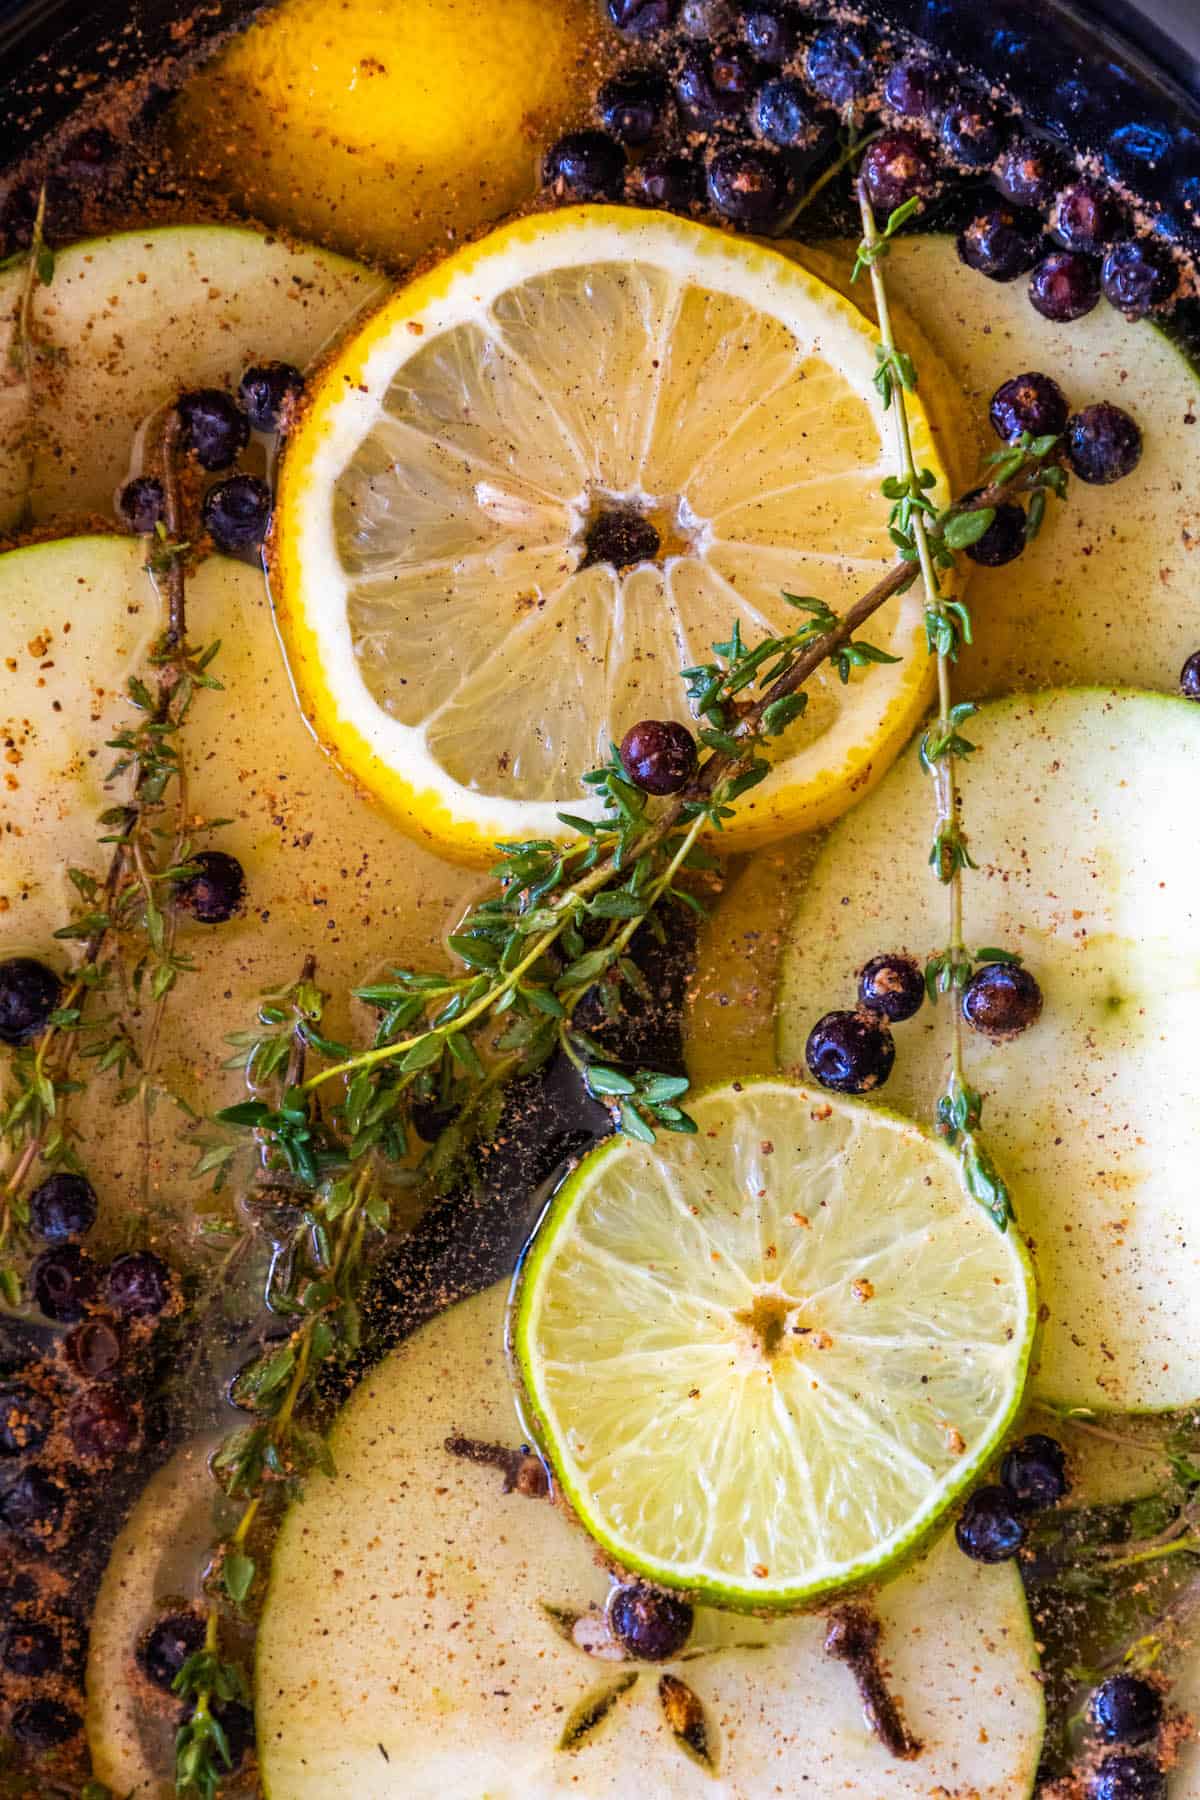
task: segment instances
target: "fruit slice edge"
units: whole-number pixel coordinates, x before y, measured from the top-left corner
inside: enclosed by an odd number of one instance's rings
[[[925,1749],[915,1763],[896,1763],[867,1729],[849,1674],[822,1654],[825,1621],[811,1616],[758,1621],[700,1609],[691,1645],[709,1654],[666,1666],[690,1685],[705,1708],[718,1755],[715,1778],[678,1751],[664,1725],[656,1692],[659,1669],[640,1664],[637,1683],[575,1754],[556,1748],[565,1722],[579,1703],[623,1677],[624,1668],[589,1657],[559,1635],[545,1608],[583,1611],[603,1604],[608,1585],[587,1538],[560,1509],[502,1492],[499,1473],[449,1457],[442,1446],[451,1432],[514,1446],[520,1439],[501,1345],[508,1286],[504,1282],[440,1315],[365,1377],[333,1427],[333,1480],[314,1478],[286,1518],[275,1551],[258,1646],[256,1704],[264,1785],[273,1800],[476,1800],[484,1792],[553,1800],[584,1791],[592,1800],[621,1800],[636,1787],[684,1800],[769,1800],[786,1769],[818,1800],[926,1800],[932,1790],[970,1791],[981,1800],[1014,1800],[1031,1793],[1045,1721],[1033,1635],[1016,1569],[969,1563],[949,1538],[877,1596],[892,1685]]]
[[[607,681],[638,716],[677,715],[684,703],[676,669],[701,658],[739,615],[748,638],[796,625],[778,593],[824,588],[839,606],[891,562],[879,485],[890,464],[890,438],[873,384],[875,331],[848,302],[777,254],[665,215],[587,206],[509,224],[402,290],[329,367],[283,463],[274,532],[273,591],[294,677],[318,738],[413,833],[460,861],[491,860],[498,838],[562,834],[559,805],[583,809],[575,783],[632,720],[600,719]],[[627,446],[655,421],[620,422],[602,327],[577,384],[596,387],[599,424],[580,451],[567,443],[587,408],[580,402],[568,429],[542,391],[572,393],[575,365],[551,338],[534,405],[519,357],[508,366],[507,335],[484,309],[501,301],[517,310],[542,280],[606,279],[610,315],[642,316],[622,287],[639,268],[704,300],[753,308],[773,364],[741,432],[765,430],[781,362],[778,334],[835,382],[823,434],[833,446],[871,433],[871,455],[822,480],[789,515],[795,549],[764,536],[762,505],[784,506],[774,491],[754,492],[754,444],[728,459],[746,493],[715,515],[731,521],[716,544],[702,519],[690,549],[636,569],[609,595],[604,567],[576,571],[580,511],[588,494],[630,492]],[[843,687],[822,674],[769,779],[744,800],[723,836],[734,849],[827,821],[881,775],[931,690],[918,603],[910,594],[875,616],[872,640],[901,654],[901,663]],[[443,407],[442,388],[478,346],[484,318],[492,382],[469,428],[435,410],[442,436],[430,439],[426,411]],[[402,477],[414,534],[468,519],[478,549],[447,541],[430,564],[394,533]],[[665,494],[693,503],[687,432],[661,433],[654,443]],[[481,651],[479,611],[462,570],[488,571],[490,605],[509,631],[504,654]],[[483,474],[449,513],[437,498],[449,480],[447,454]],[[918,458],[939,473],[936,495],[947,492],[919,402],[912,404]],[[552,691],[532,749],[522,734],[531,692]],[[513,449],[514,410],[532,407],[541,423]],[[531,474],[520,463],[535,435],[539,462]],[[791,451],[792,459],[817,457],[814,440]],[[724,343],[710,319],[707,355]],[[520,558],[506,547],[519,524]],[[835,493],[854,487],[851,511]],[[661,329],[676,332],[669,304]]]
[[[978,750],[962,767],[964,815],[981,872],[966,877],[967,940],[1023,953],[1046,995],[1040,1022],[1012,1043],[997,1045],[968,1033],[967,1075],[985,1094],[984,1133],[1010,1183],[1019,1219],[1035,1244],[1047,1321],[1034,1390],[1055,1404],[1102,1410],[1159,1410],[1193,1403],[1200,1360],[1200,1253],[1190,1172],[1200,1157],[1200,1124],[1190,1052],[1199,968],[1195,957],[1200,871],[1192,835],[1179,827],[1177,800],[1200,753],[1200,711],[1182,699],[1125,690],[1061,689],[988,703],[969,726]],[[832,832],[796,905],[780,991],[778,1056],[783,1067],[801,1066],[808,1029],[825,1010],[852,1002],[857,968],[879,950],[907,950],[923,961],[941,942],[943,899],[927,869],[930,793],[912,749],[882,786]],[[943,1003],[900,1028],[887,1099],[916,1118],[930,1118],[942,1082],[947,1031]]]
[[[985,1465],[1019,1406],[1037,1318],[1032,1270],[1019,1232],[1002,1233],[963,1188],[957,1161],[942,1144],[896,1114],[776,1079],[709,1090],[692,1105],[698,1136],[661,1135],[653,1147],[615,1138],[588,1155],[553,1199],[523,1267],[512,1340],[526,1392],[547,1452],[576,1515],[616,1564],[737,1610],[796,1606],[881,1573],[908,1555]]]

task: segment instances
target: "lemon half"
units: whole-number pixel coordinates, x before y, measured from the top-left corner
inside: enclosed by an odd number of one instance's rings
[[[397,294],[326,370],[283,463],[272,551],[281,632],[299,691],[319,738],[407,829],[459,861],[490,860],[496,839],[563,835],[557,809],[583,810],[577,782],[637,720],[685,714],[681,668],[705,660],[737,623],[747,644],[795,629],[799,617],[780,594],[816,595],[843,611],[893,560],[880,484],[891,465],[891,433],[874,385],[877,333],[839,294],[774,252],[665,214],[579,207],[507,226]],[[845,687],[827,665],[809,685],[809,711],[781,738],[770,777],[741,804],[726,841],[739,849],[829,821],[880,775],[916,725],[930,692],[919,597],[914,589],[872,618],[867,638],[902,660],[856,673]],[[624,568],[588,559],[589,536],[603,515],[633,511],[653,526],[659,549]],[[911,401],[916,458],[935,473],[934,500],[950,499],[921,407]]]
[[[711,1090],[692,1107],[700,1133],[647,1145],[616,1137],[591,1154],[560,1190],[537,1234],[522,1278],[513,1332],[516,1357],[545,1448],[578,1518],[618,1565],[734,1609],[800,1605],[883,1572],[910,1551],[989,1461],[1021,1400],[1037,1316],[1033,1273],[1017,1230],[1002,1232],[965,1190],[952,1152],[897,1115],[772,1079]]]

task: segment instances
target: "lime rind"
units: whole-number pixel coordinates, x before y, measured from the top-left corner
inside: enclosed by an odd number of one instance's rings
[[[767,1079],[711,1090],[695,1103],[701,1138],[649,1149],[615,1138],[591,1154],[558,1190],[527,1256],[513,1312],[512,1348],[530,1411],[564,1495],[586,1530],[616,1565],[729,1610],[764,1611],[807,1606],[858,1583],[893,1572],[923,1545],[949,1509],[988,1464],[1020,1407],[1036,1331],[1036,1289],[1028,1252],[1016,1230],[1003,1235],[963,1189],[957,1160],[941,1142],[885,1108],[814,1093],[784,1081]],[[853,1462],[829,1457],[826,1422],[809,1443],[796,1431],[794,1410],[804,1384],[834,1394],[828,1405],[845,1427],[847,1444],[866,1445],[881,1429],[869,1383],[902,1395],[906,1381],[969,1404],[970,1379],[956,1387],[955,1371],[978,1365],[985,1328],[944,1339],[923,1373],[913,1345],[900,1340],[863,1352],[859,1393],[843,1396],[822,1367],[815,1382],[786,1360],[769,1400],[774,1428],[741,1458],[737,1420],[727,1408],[721,1456],[711,1456],[703,1425],[693,1431],[687,1408],[710,1381],[728,1380],[719,1363],[744,1355],[728,1332],[729,1289],[705,1270],[702,1296],[678,1291],[654,1233],[652,1171],[674,1158],[673,1174],[719,1118],[765,1101],[778,1118],[840,1121],[855,1144],[864,1140],[926,1168],[944,1216],[928,1238],[944,1227],[961,1236],[967,1261],[983,1259],[975,1276],[962,1264],[972,1303],[960,1320],[1005,1289],[1003,1316],[997,1315],[997,1380],[961,1445],[939,1459],[930,1450],[929,1419],[910,1406],[912,1448],[897,1425],[889,1456],[875,1458],[870,1481],[856,1486]],[[633,1502],[611,1499],[632,1466],[619,1467],[620,1434],[635,1426],[636,1435],[663,1442],[660,1481],[675,1494],[673,1521],[710,1499],[709,1544],[726,1489],[749,1496],[736,1519],[750,1559],[755,1542],[779,1544],[783,1526],[764,1527],[761,1514],[805,1507],[825,1554],[775,1574],[765,1562],[738,1569],[736,1555],[666,1556],[651,1546],[654,1522],[629,1525]],[[612,1191],[622,1180],[638,1205],[654,1270],[647,1273],[617,1258],[607,1265],[611,1302],[574,1326],[548,1314],[547,1292],[553,1281],[579,1284],[591,1250],[578,1229],[585,1210],[620,1212]],[[547,1355],[548,1334],[576,1345],[585,1375],[574,1395],[576,1430],[560,1406],[565,1362]],[[909,1250],[875,1231],[870,1257],[893,1274],[923,1246],[909,1235]],[[833,1554],[827,1539],[857,1506],[868,1529],[845,1527],[844,1536],[863,1538],[849,1555]],[[765,1407],[766,1399],[751,1386],[765,1371],[738,1364],[739,1405]],[[593,1437],[616,1433],[617,1448],[594,1457],[583,1427]],[[642,1299],[632,1307],[615,1304],[624,1285],[638,1287]],[[735,1234],[748,1223],[744,1213],[719,1218]],[[830,1182],[829,1163],[816,1171],[811,1192]],[[893,1507],[889,1492],[908,1486],[912,1499]],[[653,1307],[675,1316],[675,1330],[652,1318]],[[833,1327],[840,1358],[853,1338]],[[922,1457],[934,1464],[926,1480],[914,1466]],[[680,1316],[696,1331],[690,1342],[677,1328]],[[876,1195],[859,1193],[856,1206],[873,1205]],[[937,1333],[928,1308],[920,1329]],[[616,1403],[605,1365],[616,1368]],[[954,1308],[945,1293],[938,1302],[949,1318]],[[647,1349],[630,1348],[639,1331]],[[728,1236],[713,1263],[732,1247]],[[613,1352],[613,1334],[627,1334]],[[937,1422],[955,1436],[951,1419]],[[714,1335],[712,1319],[725,1313]]]

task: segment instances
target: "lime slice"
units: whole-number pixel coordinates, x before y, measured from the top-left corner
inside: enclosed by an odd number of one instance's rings
[[[1018,1232],[1002,1233],[963,1188],[954,1156],[912,1124],[888,1113],[773,1079],[710,1090],[693,1108],[700,1133],[644,1145],[616,1138],[588,1156],[555,1197],[526,1261],[513,1336],[528,1397],[561,1485],[583,1525],[619,1565],[733,1608],[789,1607],[882,1572],[909,1551],[987,1462],[1022,1398],[1037,1308],[1031,1266]]]

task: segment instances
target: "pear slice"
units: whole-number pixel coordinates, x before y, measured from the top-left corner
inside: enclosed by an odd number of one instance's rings
[[[137,426],[179,391],[204,386],[235,388],[245,367],[258,360],[285,360],[303,368],[320,354],[360,310],[381,298],[387,283],[361,265],[321,249],[291,246],[281,237],[236,227],[188,226],[128,232],[80,242],[56,253],[52,282],[33,289],[32,328],[37,354],[24,360],[28,379],[15,378],[11,362],[25,272],[20,264],[0,275],[0,364],[11,371],[0,391],[0,530],[13,528],[26,515],[34,524],[60,516],[112,512],[114,492],[127,475]]]
[[[1117,690],[1059,690],[987,704],[965,729],[979,750],[960,766],[965,822],[979,870],[964,877],[967,943],[1019,952],[1041,985],[1046,1003],[1038,1024],[1013,1041],[998,1044],[968,1033],[967,1078],[985,1094],[984,1133],[1011,1185],[1020,1223],[1032,1241],[1048,1317],[1034,1392],[1061,1405],[1105,1410],[1156,1410],[1191,1405],[1200,1393],[1200,1209],[1194,1173],[1200,1161],[1200,1095],[1193,1046],[1199,976],[1200,864],[1179,810],[1200,755],[1200,709],[1181,699]],[[922,961],[945,942],[947,901],[928,867],[933,795],[913,747],[831,834],[798,898],[782,980],[778,1042],[784,1067],[802,1065],[807,1032],[825,1011],[855,1004],[857,970],[875,953],[906,949]],[[928,1121],[945,1078],[948,1028],[945,999],[896,1029],[897,1061],[885,1095],[889,1105]]]
[[[433,858],[360,797],[314,742],[296,705],[276,637],[264,580],[254,568],[214,556],[187,577],[188,620],[194,644],[221,643],[211,670],[224,687],[197,694],[183,735],[190,818],[229,821],[194,844],[227,850],[242,862],[247,879],[247,910],[221,927],[181,921],[179,947],[195,957],[200,973],[182,976],[164,1014],[158,1079],[202,1113],[239,1096],[240,1074],[222,1067],[231,1053],[224,1034],[252,1026],[260,993],[294,978],[307,951],[317,955],[317,979],[341,997],[327,1024],[334,1036],[351,1030],[349,988],[396,963],[438,961],[442,939],[471,892],[475,880]],[[116,756],[104,743],[133,715],[123,684],[144,661],[162,625],[162,609],[137,539],[99,536],[50,542],[0,556],[0,731],[5,789],[0,836],[0,955],[32,954],[64,969],[77,947],[52,938],[77,900],[66,871],[72,865],[103,875],[110,856],[97,815],[120,795],[102,786]],[[132,1108],[112,1113],[112,1083],[94,1078],[71,1106],[89,1171],[102,1197],[126,1194],[138,1157]],[[179,1145],[174,1114],[156,1117],[153,1184],[176,1203],[203,1190],[178,1184],[195,1153]]]
[[[1200,377],[1175,344],[1149,322],[1131,323],[1106,304],[1067,327],[1050,324],[1029,306],[1025,282],[988,283],[960,262],[953,238],[933,235],[901,238],[891,246],[887,268],[889,295],[921,333],[916,355],[929,414],[951,424],[957,450],[950,472],[971,481],[983,455],[999,446],[986,418],[992,393],[1005,379],[1035,369],[1058,380],[1074,410],[1107,399],[1131,411],[1144,433],[1143,457],[1132,475],[1108,488],[1073,481],[1065,509],[1052,502],[1044,531],[1016,563],[1000,569],[973,568],[967,596],[976,622],[975,643],[963,651],[955,681],[961,696],[988,696],[1051,685],[1113,682],[1174,690],[1183,661],[1198,647],[1194,607],[1200,538],[1192,477],[1200,444]],[[814,273],[847,292],[854,251],[848,246],[789,248]],[[870,311],[869,284],[860,279],[852,296]],[[922,343],[936,354],[922,364]]]
[[[1013,1800],[1031,1791],[1044,1725],[1036,1654],[1018,1575],[1012,1565],[986,1568],[965,1559],[950,1537],[878,1594],[890,1681],[924,1750],[913,1763],[893,1760],[868,1728],[849,1672],[822,1654],[825,1620],[813,1615],[759,1621],[700,1608],[688,1650],[665,1668],[697,1695],[707,1726],[716,1775],[683,1754],[665,1723],[658,1690],[661,1667],[588,1655],[569,1635],[572,1614],[596,1623],[609,1586],[588,1539],[558,1506],[503,1491],[500,1473],[446,1453],[451,1433],[516,1446],[520,1437],[504,1355],[505,1283],[440,1314],[365,1378],[332,1430],[333,1479],[314,1478],[285,1520],[275,1552],[256,1656],[256,1716],[264,1785],[271,1800],[541,1800],[573,1794],[612,1800],[644,1794],[750,1800],[801,1790],[813,1800],[924,1800],[939,1792]],[[623,1688],[600,1723],[577,1736],[581,1713]]]

